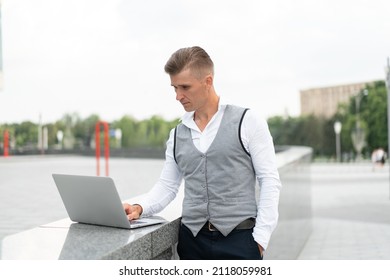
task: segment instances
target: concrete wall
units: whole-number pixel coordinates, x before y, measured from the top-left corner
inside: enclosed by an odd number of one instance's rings
[[[301,251],[312,230],[312,216],[311,195],[310,172],[310,164],[312,157],[312,152],[311,148],[299,147],[292,147],[279,155],[280,160],[279,171],[283,187],[280,195],[279,212],[279,218],[278,225],[271,238],[269,246],[265,255],[265,259],[296,259]]]

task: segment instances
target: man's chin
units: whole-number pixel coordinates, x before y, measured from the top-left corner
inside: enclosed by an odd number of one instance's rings
[[[187,112],[191,112],[194,111],[192,107],[183,105],[183,109]]]

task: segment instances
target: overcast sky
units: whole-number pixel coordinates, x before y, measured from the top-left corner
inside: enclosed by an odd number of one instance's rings
[[[206,49],[215,62],[215,86],[217,93],[230,103],[253,108],[264,118],[287,113],[296,117],[300,111],[299,89],[385,79],[384,69],[390,54],[390,1],[386,0],[241,0],[237,1],[187,0],[33,0],[4,0],[2,8],[2,30],[4,87],[0,94],[0,123],[28,120],[38,122],[41,113],[44,122],[51,122],[59,119],[66,113],[78,112],[82,118],[94,113],[109,121],[118,119],[124,115],[131,115],[139,119],[160,115],[167,119],[179,118],[183,113],[183,109],[177,101],[168,76],[164,73],[163,68],[170,55],[179,48],[198,45]]]

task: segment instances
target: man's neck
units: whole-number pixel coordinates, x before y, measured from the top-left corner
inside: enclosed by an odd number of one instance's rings
[[[213,94],[213,95],[206,107],[205,107],[194,112],[194,120],[196,124],[201,131],[203,131],[209,122],[218,110],[219,102],[219,96],[215,94]]]

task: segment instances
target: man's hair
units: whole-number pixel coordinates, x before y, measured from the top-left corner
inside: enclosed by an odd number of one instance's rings
[[[195,47],[182,48],[173,53],[167,62],[164,68],[165,72],[170,75],[175,75],[179,73],[184,70],[190,69],[193,74],[198,78],[200,78],[208,74],[214,74],[214,66],[213,62],[210,57],[205,50],[197,46],[193,46]]]

